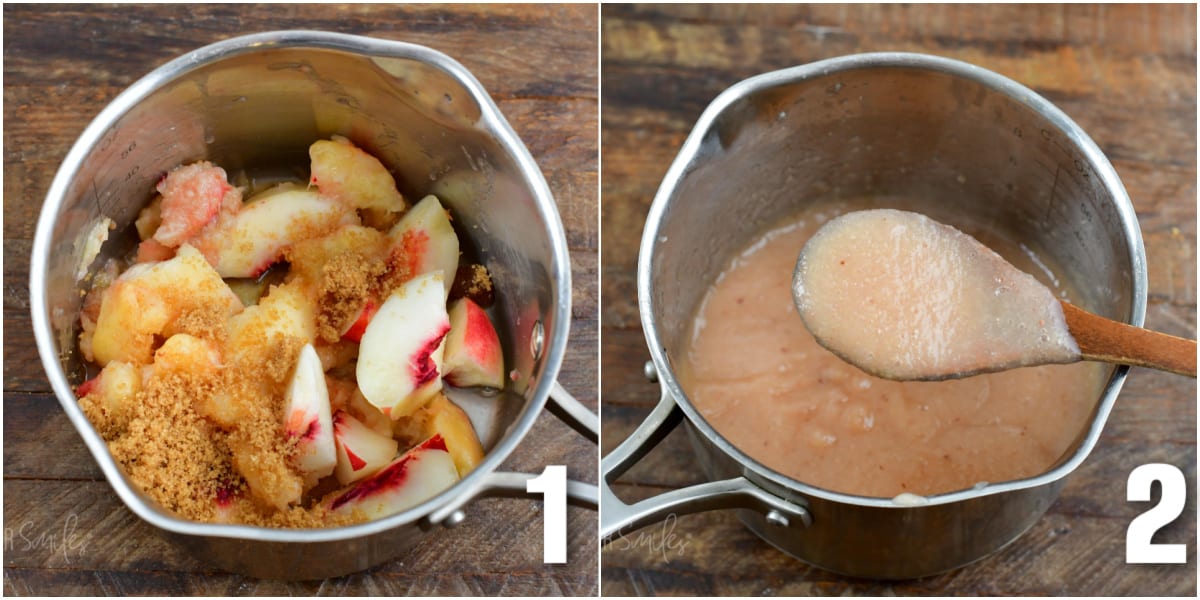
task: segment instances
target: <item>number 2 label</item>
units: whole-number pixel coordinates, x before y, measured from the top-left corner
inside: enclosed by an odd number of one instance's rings
[[[1181,470],[1169,464],[1153,463],[1139,466],[1130,473],[1127,484],[1127,502],[1146,502],[1151,500],[1151,488],[1154,481],[1160,482],[1162,491],[1159,503],[1133,520],[1127,529],[1126,548],[1126,564],[1186,564],[1186,544],[1155,544],[1151,541],[1154,533],[1180,516],[1184,508],[1186,500],[1186,480]]]

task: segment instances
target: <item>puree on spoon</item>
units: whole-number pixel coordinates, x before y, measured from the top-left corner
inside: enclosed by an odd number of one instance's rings
[[[890,209],[855,211],[831,220],[813,235],[798,256],[792,284],[797,309],[807,328],[822,346],[868,373],[894,380],[942,380],[1030,365],[1073,362],[1081,359],[1079,347],[1069,331],[1060,302],[1049,289],[967,234],[917,213]]]

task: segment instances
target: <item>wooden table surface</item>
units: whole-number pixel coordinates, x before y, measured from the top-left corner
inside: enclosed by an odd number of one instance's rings
[[[658,386],[642,377],[647,357],[636,305],[636,255],[646,213],[663,175],[701,112],[720,91],[750,75],[834,56],[878,50],[920,51],[965,60],[1009,76],[1050,99],[1088,131],[1115,166],[1133,200],[1145,239],[1149,268],[1148,327],[1194,339],[1196,318],[1196,6],[869,5],[607,6],[602,7],[601,340],[602,451],[607,453],[641,421],[659,398]],[[967,568],[921,580],[892,583],[849,579],[811,568],[773,549],[745,530],[729,512],[688,515],[647,529],[643,546],[614,543],[601,552],[602,593],[617,595],[1003,594],[1190,595],[1196,594],[1196,380],[1137,369],[1129,377],[1096,449],[1068,482],[1059,499],[1033,529],[1001,552]],[[1149,504],[1125,502],[1125,481],[1132,467],[1151,462],[1171,463],[1187,474],[1189,495],[1184,514],[1154,537],[1156,542],[1188,544],[1188,565],[1124,565],[1125,528]],[[629,501],[704,480],[684,434],[679,429],[621,480],[616,492]]]
[[[291,28],[318,29],[416,42],[443,51],[463,63],[491,93],[548,178],[566,228],[573,269],[573,318],[570,343],[559,381],[594,411],[597,406],[597,154],[598,92],[597,11],[594,5],[551,6],[217,5],[90,6],[4,6],[4,593],[9,595],[326,594],[369,595],[594,595],[598,592],[596,511],[568,508],[568,564],[542,565],[542,505],[532,500],[484,500],[467,508],[467,521],[457,529],[430,533],[409,555],[364,572],[326,581],[295,583],[264,581],[216,571],[171,545],[118,501],[50,391],[32,339],[27,285],[29,253],[38,212],[59,163],[90,120],[120,91],[160,64],[203,45],[245,33]],[[539,473],[546,464],[566,464],[571,477],[596,483],[596,447],[546,413],[502,468]]]

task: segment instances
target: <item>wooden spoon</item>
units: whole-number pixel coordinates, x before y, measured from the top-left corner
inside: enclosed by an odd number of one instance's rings
[[[1067,325],[1079,348],[1082,359],[1150,368],[1192,377],[1197,377],[1197,342],[1137,327],[1105,318],[1086,311],[1067,302],[1061,302]]]

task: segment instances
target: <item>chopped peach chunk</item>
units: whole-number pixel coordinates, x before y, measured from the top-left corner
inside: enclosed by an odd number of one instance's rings
[[[344,137],[334,136],[332,140],[317,141],[310,146],[311,170],[310,183],[316,186],[322,193],[350,207],[361,208],[383,209],[390,212],[399,212],[405,209],[405,200],[396,187],[395,180],[379,160],[356,146]]]

